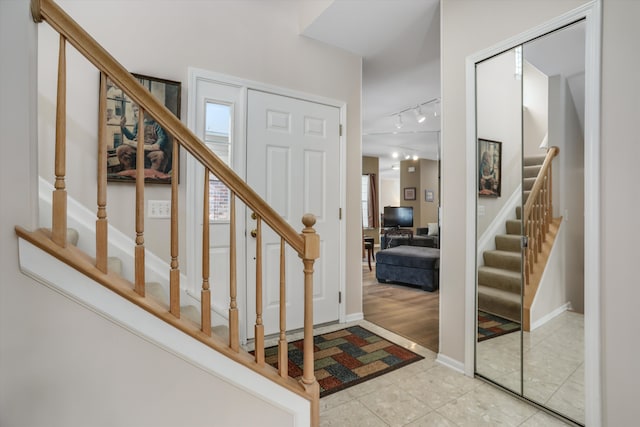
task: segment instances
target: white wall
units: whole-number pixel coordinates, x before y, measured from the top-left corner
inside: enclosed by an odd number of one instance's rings
[[[477,119],[477,138],[501,142],[502,151],[500,171],[501,177],[501,197],[477,197],[478,208],[484,208],[484,214],[477,217],[477,235],[481,236],[504,207],[514,192],[519,188],[521,183],[522,130],[522,80],[515,79],[515,56],[514,51],[510,50],[476,65]]]
[[[561,133],[557,135],[550,134],[550,140],[561,149],[557,162],[554,178],[559,178],[558,204],[556,214],[562,216],[567,235],[567,241],[572,243],[565,252],[565,267],[566,271],[565,282],[567,299],[571,303],[572,309],[580,313],[584,312],[584,201],[584,132],[575,107],[566,79],[562,78],[559,83],[560,97],[560,104],[552,108],[559,113],[550,119],[554,121],[561,120],[560,129]]]
[[[0,157],[0,195],[3,207],[0,211],[0,233],[2,281],[0,287],[0,426],[143,426],[210,425],[213,417],[220,417],[220,425],[291,425],[292,419],[281,409],[268,406],[252,395],[203,371],[138,337],[22,274],[19,270],[15,225],[31,228],[36,225],[37,199],[36,68],[36,27],[29,13],[29,1],[0,1],[0,55],[12,61],[4,61],[0,71],[0,125],[3,137],[2,144],[12,154]]]
[[[347,102],[346,155],[348,166],[346,176],[346,254],[346,313],[361,313],[360,235],[359,198],[348,196],[359,194],[360,179],[361,131],[360,117],[361,59],[354,55],[298,35],[300,20],[305,21],[316,12],[291,1],[238,1],[226,0],[206,2],[196,0],[159,2],[148,0],[132,0],[125,3],[113,0],[62,0],[58,3],[102,45],[130,71],[138,73],[183,82],[181,119],[186,123],[187,68],[191,66]],[[97,124],[98,72],[75,52],[69,48],[68,122],[69,148],[67,184],[70,194],[88,207],[95,206],[95,145]],[[39,99],[41,112],[40,135],[40,173],[48,180],[53,181],[53,134],[57,37],[46,24],[40,27],[40,51]],[[123,207],[134,205],[134,185],[108,184],[108,220],[125,233],[134,235],[133,207],[130,211]],[[148,249],[165,259],[169,259],[168,224],[167,220],[147,219],[145,223],[145,244]],[[185,199],[185,151],[181,153],[180,217],[182,221],[180,229],[184,237]],[[169,188],[149,185],[146,189],[147,199],[169,199]],[[181,239],[180,262],[186,266],[185,239]],[[300,230],[303,224],[293,224]]]
[[[465,308],[460,302],[465,300],[466,236],[465,224],[467,210],[474,206],[467,206],[465,185],[467,173],[474,173],[466,170],[466,108],[465,61],[466,57],[583,4],[585,0],[517,0],[506,2],[502,0],[443,0],[441,5],[442,121],[442,232],[447,238],[442,240],[441,253],[441,280],[443,284],[440,291],[441,302],[440,321],[440,353],[444,356],[463,363],[465,355],[464,336]]]
[[[640,158],[640,146],[637,135],[638,119],[640,115],[640,84],[637,75],[640,65],[640,56],[633,47],[636,40],[640,40],[640,27],[637,22],[640,15],[640,2],[633,0],[604,0],[603,5],[602,69],[602,100],[601,195],[601,272],[602,348],[604,419],[603,425],[610,426],[636,425],[640,416],[640,408],[637,402],[637,387],[640,382],[640,374],[637,361],[640,350],[640,342],[637,338],[637,326],[640,322],[640,311],[637,307],[640,296],[638,275],[640,230],[637,225],[637,218],[640,211],[640,199],[637,195],[640,172],[637,163]]]
[[[524,156],[537,156],[545,154],[545,151],[539,148],[548,130],[548,78],[542,72],[525,60],[523,61],[523,142]],[[523,57],[526,57],[527,44],[523,45]]]

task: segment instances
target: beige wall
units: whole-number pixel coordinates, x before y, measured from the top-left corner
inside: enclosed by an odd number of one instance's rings
[[[466,115],[465,61],[466,57],[583,4],[585,0],[515,0],[506,2],[502,0],[443,0],[441,6],[442,137],[442,235],[447,237],[441,242],[441,276],[440,349],[442,355],[460,362],[464,362],[464,326],[465,316],[464,305],[459,302],[465,300],[466,238],[465,224],[467,209],[474,209],[466,203]]]
[[[0,287],[0,426],[178,426],[210,426],[213,415],[220,426],[251,425],[294,425],[291,415],[192,365],[22,274],[19,269],[15,225],[31,228],[36,227],[37,203],[36,64],[36,26],[29,15],[29,1],[0,1],[0,56],[11,59],[0,68],[0,125],[3,146],[12,154],[0,157],[0,193],[2,200],[0,223],[0,268],[2,272]]]
[[[346,204],[343,208],[346,233],[346,314],[361,312],[361,273],[358,266],[361,251],[360,210],[358,194],[360,190],[361,125],[360,119],[361,79],[361,58],[357,56],[299,35],[299,19],[306,20],[312,12],[302,3],[283,0],[261,1],[241,1],[225,0],[206,2],[194,0],[172,1],[131,0],[124,3],[113,0],[60,0],[59,4],[100,43],[129,70],[138,73],[182,82],[182,121],[187,122],[188,67],[194,67],[347,102],[346,153]],[[67,127],[69,148],[67,184],[70,195],[91,209],[95,204],[95,168],[96,155],[94,147],[97,125],[97,110],[86,106],[97,106],[98,72],[70,48],[69,54],[68,117]],[[56,65],[58,38],[50,28],[43,24],[39,29],[39,64],[42,71],[39,76],[40,130],[40,173],[46,180],[53,181],[53,134]],[[111,224],[131,236],[135,236],[133,211],[124,207],[133,205],[135,197],[133,185],[108,184],[108,217]],[[146,218],[145,224],[145,247],[164,259],[169,259],[168,220]],[[181,153],[180,209],[181,235],[185,236],[186,153]],[[146,199],[170,199],[169,187],[151,185],[146,187]],[[186,266],[186,240],[181,238],[180,263]],[[127,30],[135,21],[136,35]],[[298,222],[292,226],[301,230],[302,224]],[[134,37],[140,37],[142,42],[136,45]]]
[[[428,223],[438,223],[438,217],[439,184],[438,179],[438,161],[432,160],[420,159],[419,164],[420,165],[421,183],[421,187],[417,196],[420,201],[420,219],[419,226],[426,227]],[[432,191],[434,196],[432,202],[427,202],[425,198],[425,191],[427,190]]]
[[[429,222],[437,222],[438,216],[438,162],[433,160],[420,159],[416,160],[402,160],[400,163],[400,202],[398,206],[413,206],[414,226],[414,230],[419,227],[426,227]],[[404,200],[404,188],[415,188],[416,196],[416,200]],[[434,193],[434,202],[425,202],[425,190],[432,190]],[[410,168],[413,168],[413,172],[409,172]]]
[[[362,174],[375,174],[376,187],[378,195],[378,200],[380,203],[380,196],[381,192],[380,187],[379,160],[377,157],[363,156],[362,159]],[[369,229],[364,231],[364,235],[371,237],[374,237],[375,244],[379,244],[380,238],[379,229]],[[375,215],[379,215],[377,211]]]

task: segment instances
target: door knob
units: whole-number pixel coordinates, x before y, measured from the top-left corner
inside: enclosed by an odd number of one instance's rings
[[[255,220],[257,219],[257,214],[254,212],[252,212],[251,217],[254,221]]]
[[[257,234],[257,229],[252,229],[250,233],[253,238],[256,238]]]

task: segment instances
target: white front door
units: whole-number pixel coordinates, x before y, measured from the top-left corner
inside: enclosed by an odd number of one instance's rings
[[[336,321],[339,316],[340,262],[340,226],[339,222],[340,192],[340,110],[336,107],[249,89],[247,117],[247,183],[263,198],[296,230],[303,230],[302,217],[305,213],[313,213],[318,218],[314,228],[320,236],[320,257],[314,265],[314,324]],[[279,332],[279,294],[280,238],[263,223],[262,240],[263,324],[267,335]],[[304,304],[303,267],[301,259],[287,246],[286,260],[287,330],[297,329],[303,326]],[[249,210],[247,214],[247,335],[252,338],[255,321],[255,241],[250,232],[257,225]]]

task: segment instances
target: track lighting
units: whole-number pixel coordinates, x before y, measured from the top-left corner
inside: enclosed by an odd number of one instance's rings
[[[422,123],[426,120],[426,116],[422,113],[420,104],[414,110],[415,116],[416,114],[416,119],[418,123]]]
[[[435,98],[418,104],[414,107],[409,107],[391,114],[390,113],[389,117],[396,117],[395,124],[396,129],[401,129],[404,125],[402,114],[411,110],[415,113],[417,123],[421,124],[425,122],[427,117],[422,111],[422,107],[425,105],[430,116],[431,112],[431,108],[433,108],[433,116],[437,118],[439,115],[438,107],[437,106],[440,102],[440,98]],[[433,104],[433,107],[430,106]]]
[[[397,152],[393,152],[392,154],[392,158],[398,158],[398,154]]]
[[[395,124],[395,125],[397,129],[401,129],[402,128],[404,124],[403,123],[401,114],[398,114],[397,116],[397,120]]]

